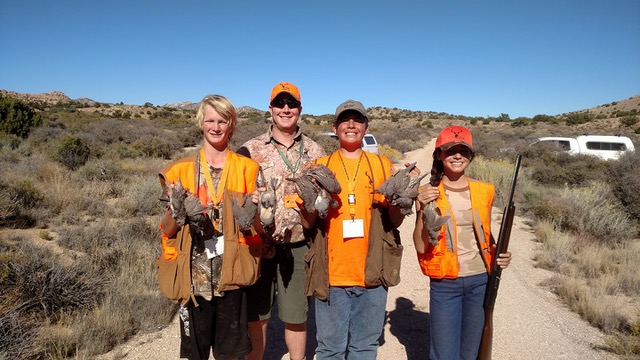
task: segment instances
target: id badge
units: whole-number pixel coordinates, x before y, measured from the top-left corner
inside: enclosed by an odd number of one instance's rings
[[[298,196],[297,194],[290,194],[284,196],[284,207],[287,208],[294,208],[298,207],[298,206],[297,202]]]
[[[224,236],[220,236],[215,239],[210,239],[205,241],[205,250],[207,257],[207,259],[211,259],[215,257],[223,254],[224,250]]]
[[[363,219],[356,219],[352,220],[343,220],[343,238],[348,239],[346,238],[364,237],[364,223]]]

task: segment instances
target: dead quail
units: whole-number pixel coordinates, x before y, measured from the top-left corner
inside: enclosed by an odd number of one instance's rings
[[[272,178],[266,186],[266,191],[259,193],[259,214],[260,220],[263,226],[267,227],[273,224],[274,218],[275,208],[277,201],[276,195],[275,191],[279,183],[279,178]]]
[[[187,217],[187,213],[184,205],[184,201],[187,196],[187,192],[178,179],[175,184],[171,189],[169,197],[169,206],[172,211],[172,216],[176,221],[177,226],[182,226],[185,224]]]
[[[304,171],[304,174],[314,179],[318,185],[319,185],[330,193],[333,194],[339,194],[341,191],[341,187],[336,178],[334,173],[330,169],[324,165],[320,164],[315,164],[309,168]]]
[[[316,199],[320,191],[320,187],[313,182],[310,177],[303,174],[301,176],[292,178],[286,178],[287,180],[292,181],[296,184],[298,194],[303,201],[306,211],[311,213],[316,210],[315,205]]]
[[[438,244],[438,240],[437,239],[441,228],[450,218],[450,216],[442,216],[439,209],[436,206],[436,201],[431,201],[423,211],[423,222],[424,226],[429,232],[429,242],[434,246]]]
[[[232,196],[232,207],[233,213],[240,230],[249,230],[253,225],[257,209],[257,204],[253,203],[251,195],[244,195],[243,205],[240,207],[236,198]]]
[[[206,208],[203,204],[202,206],[200,199],[193,195],[188,193],[184,201],[184,206],[187,216],[188,222],[193,231],[199,234],[203,235],[206,218],[204,215]]]
[[[328,212],[330,206],[334,208],[338,207],[339,203],[334,199],[333,199],[331,195],[328,191],[321,187],[320,190],[315,200],[314,207],[318,212],[318,216],[323,219],[327,216]]]
[[[416,164],[415,162],[407,167],[396,172],[383,183],[378,189],[374,190],[376,193],[380,193],[384,195],[390,205],[399,206],[403,215],[408,215],[412,213],[412,206],[414,201],[418,195],[418,187],[421,180],[427,175],[417,176],[410,176],[409,173],[415,168]]]

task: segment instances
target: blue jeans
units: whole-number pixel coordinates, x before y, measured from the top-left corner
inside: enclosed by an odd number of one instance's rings
[[[454,279],[430,280],[430,360],[457,360],[462,359],[475,360],[479,349],[484,325],[484,313],[483,304],[488,275],[485,273],[476,275]]]
[[[353,360],[368,359],[375,360],[377,355],[378,341],[383,329],[386,313],[387,290],[383,285],[371,288],[357,287],[330,287],[330,296],[329,301],[321,301],[315,297],[315,314],[318,346],[316,350],[316,360],[333,359],[348,359]]]

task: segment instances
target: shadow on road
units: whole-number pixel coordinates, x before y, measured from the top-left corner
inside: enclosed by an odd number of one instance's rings
[[[400,296],[396,301],[395,309],[387,313],[387,321],[390,325],[389,330],[394,337],[405,347],[407,360],[421,360],[428,359],[429,355],[429,340],[430,336],[429,331],[429,314],[416,309],[415,304],[409,299]],[[379,341],[381,346],[384,342],[385,332],[384,331]]]

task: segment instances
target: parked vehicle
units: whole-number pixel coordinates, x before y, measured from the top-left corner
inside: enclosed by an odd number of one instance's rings
[[[575,138],[567,137],[543,137],[539,138],[531,145],[543,143],[551,145],[555,150],[568,152],[570,154],[583,154],[595,156],[607,160],[617,160],[623,153],[636,150],[633,144],[629,137],[623,136],[597,135],[582,135]]]
[[[365,151],[372,152],[370,153],[378,154],[378,143],[374,135],[369,133],[366,133],[362,141],[362,149]],[[337,135],[333,133],[328,132],[323,135],[331,136],[330,137],[337,140],[338,140],[338,136]]]

